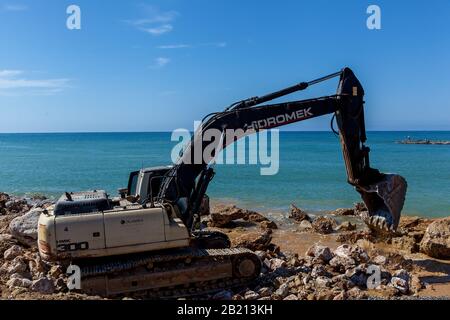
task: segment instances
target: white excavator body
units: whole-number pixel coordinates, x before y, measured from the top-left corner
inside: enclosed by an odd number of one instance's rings
[[[108,210],[97,209],[94,203],[110,201],[104,191],[91,191],[71,194],[72,201],[79,203],[83,201],[92,203],[90,212],[74,213],[70,212],[70,202],[66,212],[57,209],[60,203],[69,202],[62,199],[55,205],[50,207],[40,216],[38,229],[39,235],[39,249],[42,256],[47,260],[75,259],[82,258],[110,256],[140,252],[162,250],[189,246],[190,237],[187,228],[174,212],[170,212],[164,207],[157,205],[153,208],[131,203],[125,199],[121,199],[115,206]]]

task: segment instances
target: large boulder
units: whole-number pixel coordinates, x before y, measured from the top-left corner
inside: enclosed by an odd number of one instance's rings
[[[446,218],[435,221],[429,225],[422,240],[420,244],[420,250],[424,253],[432,257],[440,259],[450,259],[450,218]]]
[[[233,205],[229,206],[221,207],[210,214],[210,221],[208,225],[211,227],[225,227],[229,225],[232,221],[246,218],[248,215],[248,211],[237,207]]]
[[[10,232],[13,237],[23,244],[32,247],[37,246],[38,228],[38,222],[40,214],[42,213],[43,209],[39,208],[34,208],[27,213],[12,220],[9,226]]]
[[[219,228],[226,227],[231,227],[236,226],[232,223],[236,220],[242,220],[256,224],[259,224],[262,228],[271,229],[276,229],[277,225],[272,221],[271,221],[263,215],[257,212],[245,209],[239,208],[233,205],[224,205],[220,206],[217,206],[214,211],[210,213],[210,218],[208,224],[209,227],[215,227]]]

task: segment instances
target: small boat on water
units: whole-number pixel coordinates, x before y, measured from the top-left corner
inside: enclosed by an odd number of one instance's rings
[[[433,145],[450,145],[450,141],[444,140],[440,140],[420,139],[412,139],[411,137],[407,137],[407,138],[397,142],[397,143],[404,144],[414,144]]]

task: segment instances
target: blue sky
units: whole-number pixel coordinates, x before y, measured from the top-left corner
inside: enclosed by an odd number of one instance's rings
[[[446,0],[426,1],[343,1],[173,0],[155,1],[47,0],[38,1],[0,0],[0,132],[129,131],[169,131],[179,127],[192,129],[193,121],[243,98],[267,93],[301,81],[309,80],[335,71],[349,65],[361,80],[366,91],[366,121],[368,130],[450,130],[450,2]],[[71,3],[81,7],[81,30],[67,30],[66,25],[66,9]],[[289,125],[286,130],[329,130],[329,117]],[[299,99],[335,93],[337,83],[332,81],[300,94],[294,94],[289,99]],[[366,26],[367,8],[371,3],[381,7],[381,30],[369,30]]]

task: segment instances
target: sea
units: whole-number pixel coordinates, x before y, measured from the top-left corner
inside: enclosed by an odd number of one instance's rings
[[[171,164],[172,149],[180,142],[171,140],[171,132],[148,132],[144,133],[69,133],[27,134],[0,134],[0,191],[12,194],[29,196],[39,194],[56,199],[65,191],[106,190],[111,195],[116,195],[119,188],[126,187],[129,173],[147,167]],[[213,201],[231,203],[251,209],[265,211],[287,211],[291,202],[308,211],[322,211],[351,206],[360,200],[358,193],[346,181],[346,175],[339,140],[332,132],[299,132],[281,131],[279,137],[279,163],[276,175],[261,175],[262,164],[214,164],[216,174],[207,192]],[[367,144],[371,150],[370,154],[371,166],[385,173],[397,173],[405,177],[408,182],[408,190],[403,214],[430,217],[442,217],[450,215],[450,145],[404,145],[397,142],[408,137],[415,139],[450,140],[450,132],[368,132]]]

